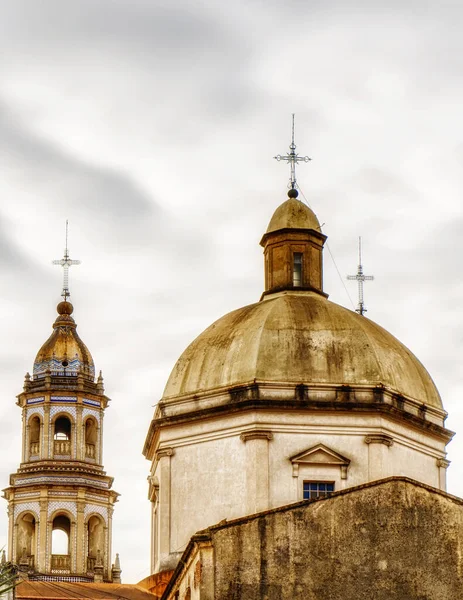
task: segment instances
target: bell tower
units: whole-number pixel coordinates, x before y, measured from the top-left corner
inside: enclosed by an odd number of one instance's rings
[[[73,315],[73,306],[68,300],[67,267],[78,261],[70,261],[66,248],[65,258],[59,264],[65,267],[64,301],[59,303],[52,334],[39,351],[33,365],[33,375],[26,374],[23,390],[18,396],[17,404],[22,412],[22,458],[18,470],[10,476],[10,486],[3,491],[8,504],[9,527],[8,558],[31,579],[92,582],[114,581],[120,583],[120,569],[118,556],[113,567],[111,562],[112,514],[118,495],[112,488],[113,479],[105,474],[103,467],[103,425],[104,413],[110,400],[105,394],[102,373],[96,378],[92,356],[78,334]]]

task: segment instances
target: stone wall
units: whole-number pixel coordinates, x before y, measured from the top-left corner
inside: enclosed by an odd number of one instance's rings
[[[463,500],[405,478],[391,478],[340,492],[327,499],[296,504],[213,527],[199,535],[196,546],[203,544],[206,532],[213,550],[214,576],[198,598],[238,600],[458,600],[463,597]],[[180,591],[178,598],[182,600],[182,570],[179,566],[163,598],[175,598],[175,591]],[[194,537],[182,560],[186,565],[194,550]]]

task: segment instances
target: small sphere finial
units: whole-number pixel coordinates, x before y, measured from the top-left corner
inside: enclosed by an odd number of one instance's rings
[[[63,315],[71,315],[73,312],[73,306],[70,302],[66,301],[61,301],[57,306],[57,310],[58,314]]]
[[[293,188],[292,188],[288,190],[288,194],[287,194],[289,198],[296,198],[298,197],[298,193],[297,189]]]

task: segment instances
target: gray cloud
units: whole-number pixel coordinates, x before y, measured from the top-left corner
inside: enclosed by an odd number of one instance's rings
[[[34,190],[36,198],[36,209],[56,209],[65,214],[72,208],[81,215],[114,225],[123,224],[126,231],[130,229],[130,224],[150,217],[154,214],[160,215],[160,210],[153,201],[145,196],[137,187],[130,176],[105,167],[97,167],[71,156],[48,141],[25,129],[18,117],[13,115],[3,104],[0,108],[0,155],[3,163],[23,189],[28,187]]]
[[[129,44],[169,49],[175,53],[164,58],[185,57],[183,53],[187,48],[211,48],[220,42],[220,32],[224,38],[228,31],[199,6],[192,10],[187,10],[180,5],[174,5],[135,0],[129,5],[123,1],[103,0],[97,3],[87,0],[68,6],[56,0],[45,0],[40,6],[23,0],[19,0],[15,4],[5,3],[6,14],[3,23],[8,23],[10,27],[5,27],[5,34],[11,33],[14,26],[28,34],[29,40],[41,40],[50,44],[73,40],[88,43],[95,41],[113,41],[116,45],[125,47]],[[27,21],[23,18],[27,13]]]
[[[16,241],[12,240],[8,232],[8,224],[0,215],[0,270],[5,276],[5,272],[12,272],[18,275],[21,274],[22,276],[29,275],[32,268],[31,262],[29,261]]]

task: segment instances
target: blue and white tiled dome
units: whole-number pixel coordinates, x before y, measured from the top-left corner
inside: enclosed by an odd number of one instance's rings
[[[33,375],[34,379],[44,378],[48,371],[51,376],[76,376],[80,374],[85,378],[93,381],[95,376],[95,369],[92,357],[88,349],[79,336],[76,329],[76,324],[72,316],[73,307],[70,302],[65,301],[59,303],[57,307],[58,315],[53,325],[54,331],[41,348],[36,357],[33,368]]]

